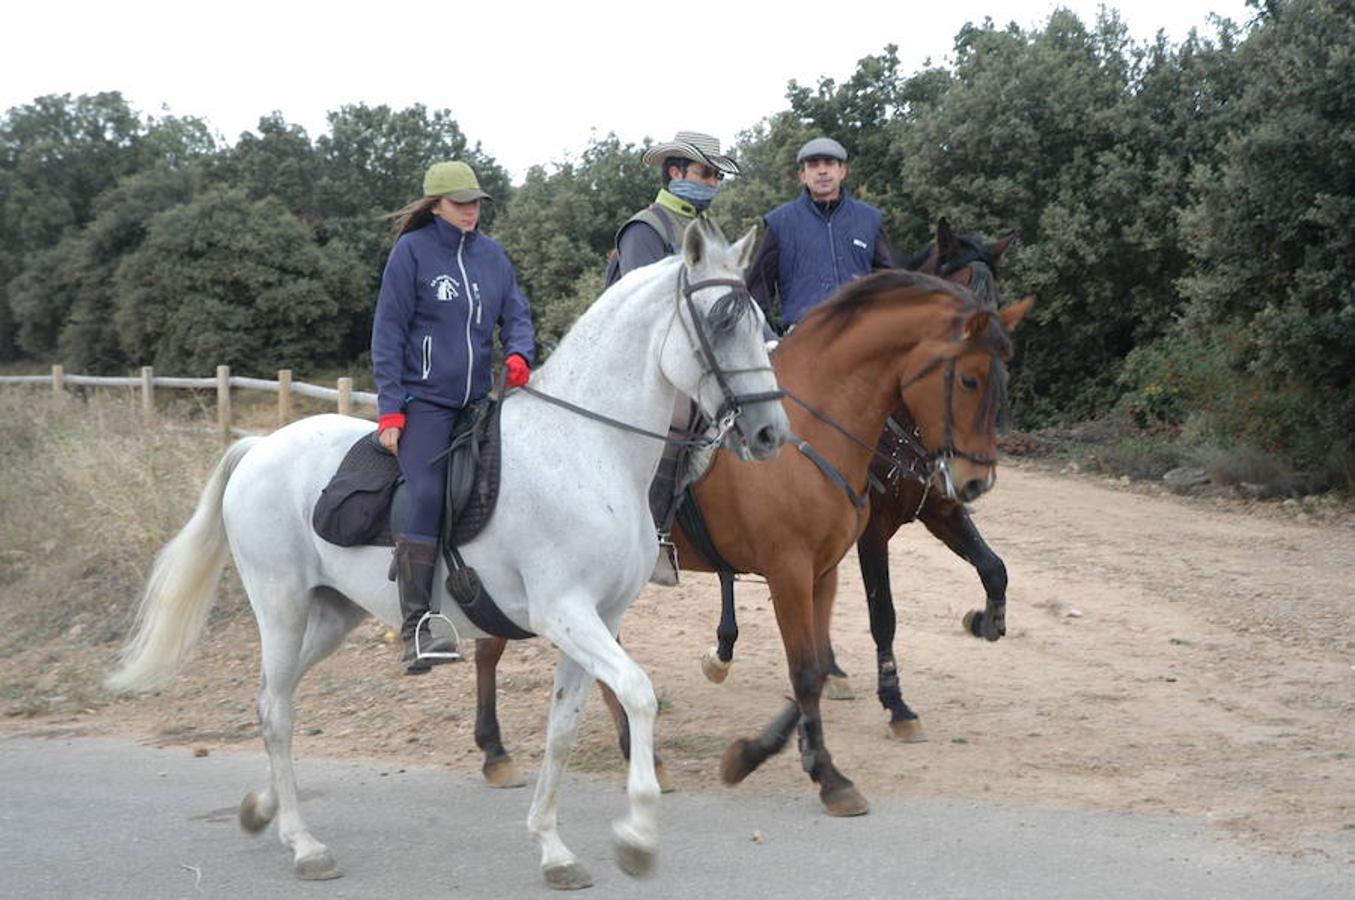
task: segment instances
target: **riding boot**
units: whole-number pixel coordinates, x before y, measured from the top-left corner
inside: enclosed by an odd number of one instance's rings
[[[406,676],[427,673],[432,665],[450,660],[440,659],[420,658],[416,650],[415,634],[421,619],[430,609],[432,585],[437,558],[437,544],[400,539],[396,541],[395,556],[398,588],[402,619],[401,635],[404,651],[401,660]],[[445,653],[457,650],[454,642],[446,637],[434,637],[426,622],[418,634],[418,648],[425,653]]]

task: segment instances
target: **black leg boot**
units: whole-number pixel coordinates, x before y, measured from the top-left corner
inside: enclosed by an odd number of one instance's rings
[[[418,658],[415,645],[415,633],[421,619],[430,609],[431,593],[437,557],[437,544],[411,541],[401,538],[396,541],[395,556],[398,588],[402,618],[401,636],[404,650],[401,660],[406,676],[427,673],[434,664],[449,661],[444,659]],[[425,653],[444,653],[457,650],[454,642],[447,637],[433,637],[426,623],[418,635],[418,647]]]

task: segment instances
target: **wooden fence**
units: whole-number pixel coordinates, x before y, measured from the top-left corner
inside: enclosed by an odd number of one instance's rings
[[[143,414],[154,415],[154,389],[215,389],[217,398],[217,430],[226,441],[239,432],[232,425],[231,388],[274,392],[278,394],[278,425],[284,425],[291,420],[291,398],[293,394],[324,400],[336,401],[339,414],[351,414],[354,404],[376,407],[377,394],[353,390],[351,377],[337,378],[337,388],[328,388],[303,382],[295,382],[289,369],[279,370],[277,380],[232,376],[229,366],[218,366],[215,377],[174,377],[156,376],[152,367],[142,367],[140,377],[121,377],[66,374],[61,365],[54,365],[50,375],[0,376],[0,384],[50,384],[56,397],[64,399],[66,388],[72,386],[127,387],[139,389]]]

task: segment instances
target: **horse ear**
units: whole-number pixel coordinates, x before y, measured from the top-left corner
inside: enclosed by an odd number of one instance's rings
[[[985,246],[984,252],[987,257],[995,262],[1000,259],[1005,252],[1009,249],[1010,245],[1016,241],[1018,235],[1014,232],[1006,236],[990,243]]]
[[[972,313],[966,318],[962,330],[962,334],[965,341],[972,341],[984,335],[990,323],[991,313],[987,310],[979,310]]]
[[[961,249],[947,218],[943,216],[938,222],[936,243],[938,256],[938,263],[945,263],[957,257],[960,253]]]
[[[683,244],[683,254],[686,264],[690,267],[695,267],[700,264],[706,255],[708,238],[704,219],[699,217],[688,225],[684,233]]]
[[[745,272],[752,261],[755,252],[760,242],[762,220],[758,219],[749,230],[734,246],[737,257],[736,268],[741,272]]]
[[[1013,304],[1006,307],[998,312],[1006,331],[1011,332],[1030,310],[1035,302],[1034,296],[1029,296]]]

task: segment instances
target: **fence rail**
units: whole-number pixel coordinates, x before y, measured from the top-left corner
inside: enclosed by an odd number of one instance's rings
[[[334,401],[339,414],[351,414],[354,404],[372,407],[377,405],[376,393],[352,390],[352,378],[340,377],[333,388],[292,380],[292,372],[288,369],[279,370],[277,380],[230,375],[229,366],[218,366],[216,377],[178,377],[156,376],[152,367],[142,367],[140,377],[125,377],[66,374],[62,365],[53,365],[50,375],[26,375],[0,376],[0,384],[49,384],[58,398],[64,398],[67,387],[80,386],[136,388],[140,391],[142,410],[148,416],[154,414],[154,392],[155,388],[217,390],[217,431],[227,440],[241,432],[232,426],[231,389],[242,389],[278,393],[278,424],[284,425],[291,420],[291,396],[295,394],[321,400]]]

